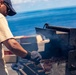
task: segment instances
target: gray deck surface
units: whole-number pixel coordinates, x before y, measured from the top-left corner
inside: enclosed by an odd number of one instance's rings
[[[12,70],[11,65],[12,64],[6,64],[7,66],[7,70],[8,68],[9,75],[18,75],[16,71]]]

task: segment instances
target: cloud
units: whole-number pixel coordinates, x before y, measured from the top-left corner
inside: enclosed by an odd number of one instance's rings
[[[43,0],[46,1],[50,1],[48,0]]]
[[[31,0],[11,0],[13,4],[17,4],[24,3],[31,2]]]
[[[53,8],[62,8],[62,7],[76,6],[76,0],[11,0],[13,5],[14,5],[13,7],[16,9],[16,11],[30,11],[30,10],[41,10],[41,9],[49,9],[50,8],[51,9],[52,8],[53,9]],[[22,8],[24,8],[22,9]],[[23,10],[23,9],[25,9]]]
[[[40,2],[51,1],[49,0],[11,0],[13,4],[18,4],[25,3],[29,3],[32,2],[30,3]]]

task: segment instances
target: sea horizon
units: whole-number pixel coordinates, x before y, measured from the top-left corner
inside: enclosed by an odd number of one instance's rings
[[[59,26],[72,27],[76,27],[76,7],[68,7],[66,8],[50,9],[42,10],[32,11],[19,13],[16,15],[12,17],[7,17],[8,23],[11,30],[14,36],[19,36],[26,35],[24,36],[31,35],[35,35],[36,34],[35,29],[35,27],[43,27],[45,23],[47,23],[54,26]]]

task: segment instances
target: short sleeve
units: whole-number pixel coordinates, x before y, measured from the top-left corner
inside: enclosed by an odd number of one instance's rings
[[[13,36],[9,28],[6,18],[1,14],[0,15],[0,42],[2,42],[10,38],[13,38]]]

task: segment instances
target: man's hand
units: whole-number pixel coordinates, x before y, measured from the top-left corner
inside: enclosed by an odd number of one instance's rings
[[[27,56],[23,58],[26,59],[30,60],[34,62],[35,62],[36,65],[40,63],[40,61],[42,58],[42,57],[39,52],[35,51],[31,51],[33,52],[28,52]]]
[[[31,54],[31,60],[35,62],[35,64],[39,64],[41,59],[42,59],[42,57],[39,52],[35,51],[32,51]]]
[[[37,65],[39,64],[41,59],[42,59],[42,57],[39,52],[35,51],[31,51],[33,52],[28,52],[27,56],[23,58],[29,60],[30,60],[34,62],[35,62],[36,66]],[[11,68],[14,70],[18,70],[24,68],[22,67],[24,66],[20,65],[20,61],[19,63],[12,64]]]

